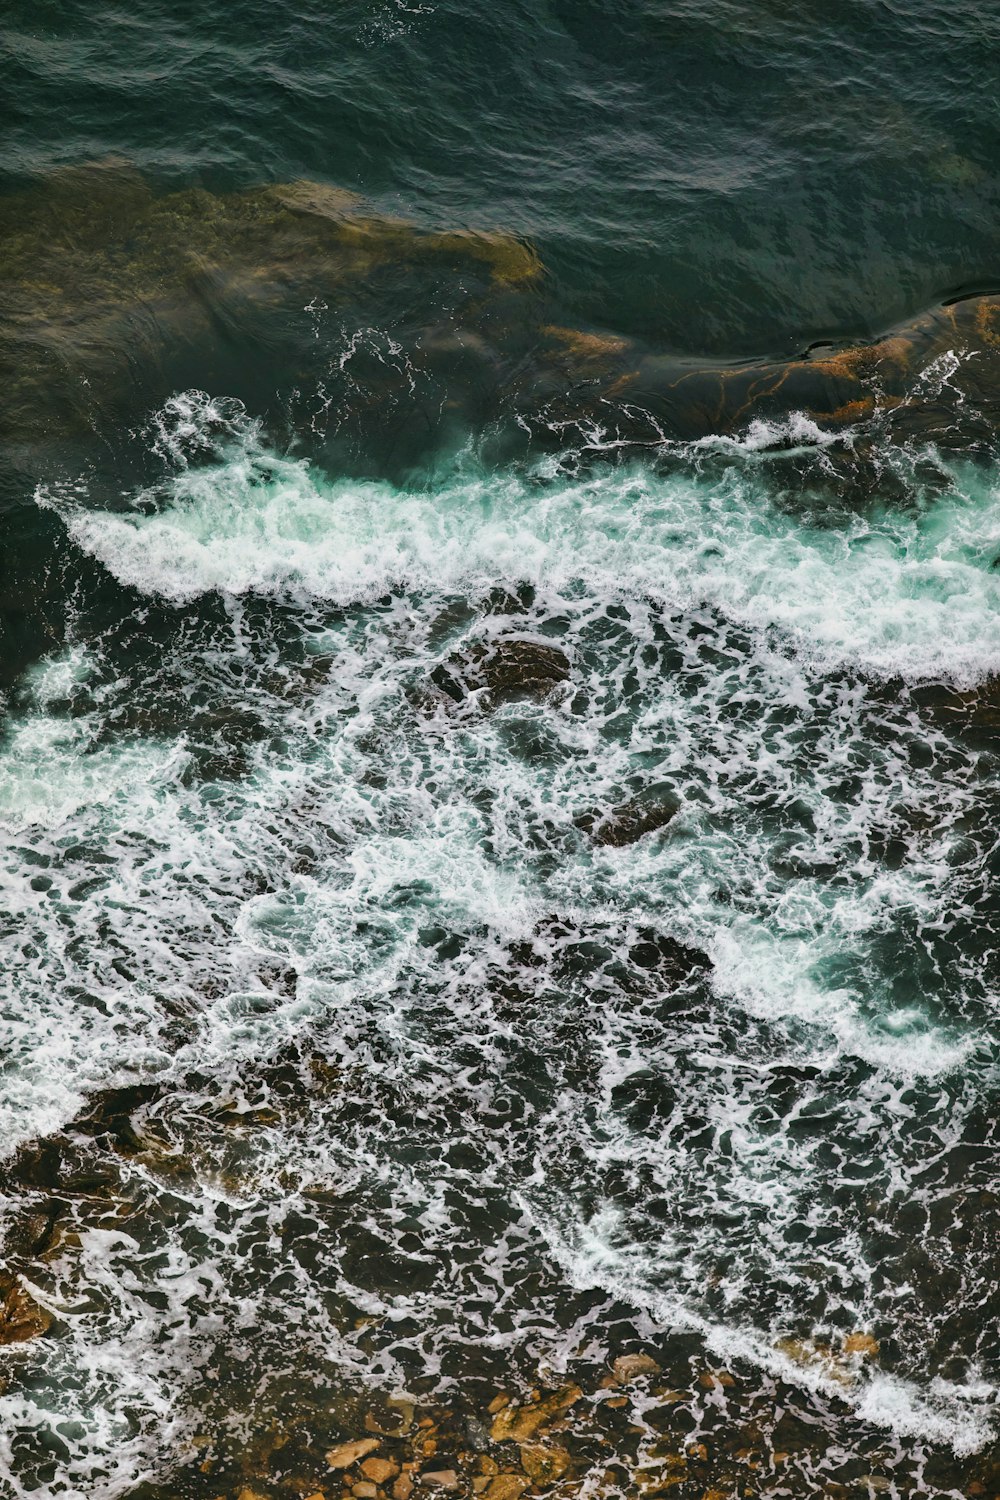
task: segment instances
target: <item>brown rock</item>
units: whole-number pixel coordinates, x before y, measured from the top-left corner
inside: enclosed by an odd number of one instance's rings
[[[577,363],[603,363],[615,360],[629,349],[627,341],[619,336],[554,325],[546,325],[540,331],[565,349]]]
[[[408,1500],[414,1487],[413,1479],[409,1473],[404,1472],[396,1480],[392,1490],[393,1500]]]
[[[378,1439],[360,1439],[344,1443],[333,1448],[326,1453],[326,1460],[329,1466],[335,1470],[349,1468],[378,1448],[380,1444]]]
[[[568,1451],[562,1447],[537,1444],[522,1446],[520,1450],[521,1466],[537,1488],[544,1488],[553,1484],[565,1474],[571,1465],[571,1457]]]
[[[626,1384],[645,1376],[651,1376],[660,1372],[660,1365],[651,1357],[642,1353],[622,1355],[615,1359],[613,1366],[613,1372],[617,1382],[621,1384]]]
[[[459,1477],[455,1470],[448,1470],[425,1472],[420,1476],[422,1484],[435,1489],[449,1491],[458,1489],[460,1484]]]
[[[24,1342],[41,1335],[48,1331],[53,1321],[52,1315],[37,1303],[20,1281],[15,1280],[10,1286],[0,1305],[0,1344],[6,1344]]]
[[[351,1493],[359,1500],[377,1500],[378,1494],[378,1487],[373,1483],[369,1481],[361,1481],[353,1486]]]
[[[800,1366],[817,1370],[826,1378],[841,1385],[850,1386],[856,1377],[853,1363],[842,1354],[835,1354],[828,1344],[807,1339],[797,1339],[789,1337],[780,1339],[774,1345],[775,1349]]]
[[[666,1405],[672,1405],[687,1399],[686,1393],[681,1391],[665,1388],[666,1389],[657,1390],[655,1394],[659,1403]]]
[[[453,658],[432,672],[433,683],[456,702],[462,702],[470,692],[484,690],[482,701],[485,707],[492,708],[508,702],[544,698],[570,676],[570,664],[566,653],[554,645],[541,641],[510,636],[478,644],[470,650]]]
[[[513,1474],[501,1474],[492,1479],[486,1493],[486,1500],[520,1500],[520,1496],[530,1487],[530,1482],[527,1478]]]
[[[378,1484],[384,1484],[399,1473],[399,1465],[391,1459],[372,1457],[365,1460],[361,1465],[361,1471],[367,1479],[371,1480]]]
[[[538,1432],[566,1411],[581,1398],[583,1393],[579,1386],[569,1384],[549,1396],[531,1401],[522,1406],[510,1404],[497,1413],[491,1428],[491,1436],[494,1441],[512,1440],[521,1443],[528,1441]]]

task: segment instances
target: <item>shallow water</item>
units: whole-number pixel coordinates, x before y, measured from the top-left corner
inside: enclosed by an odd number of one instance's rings
[[[997,952],[1000,523],[994,302],[962,303],[863,353],[796,362],[787,390],[830,388],[822,410],[782,406],[783,355],[887,329],[993,277],[995,20],[979,6],[698,6],[455,7],[435,4],[59,11],[6,20],[13,100],[0,217],[11,249],[0,354],[10,395],[0,506],[0,965],[1,1492],[13,1496],[340,1495],[325,1450],[385,1422],[392,1398],[425,1413],[458,1486],[529,1463],[496,1416],[496,1395],[580,1388],[541,1440],[570,1454],[552,1495],[966,1496],[1000,1491]],[[638,1352],[658,1365],[626,1389],[608,1369]],[[743,396],[710,421],[721,370]],[[418,1451],[403,1419],[392,1462]]]

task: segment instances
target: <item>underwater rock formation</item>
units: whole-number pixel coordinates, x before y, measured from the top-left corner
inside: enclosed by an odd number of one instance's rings
[[[989,426],[999,390],[1000,295],[978,295],[923,313],[872,342],[814,345],[799,356],[725,363],[665,352],[607,331],[573,328],[554,321],[553,297],[535,250],[511,234],[431,230],[374,212],[352,193],[316,182],[273,184],[225,194],[190,188],[157,196],[127,164],[112,161],[63,170],[29,192],[0,199],[0,229],[6,245],[6,278],[0,298],[0,364],[6,392],[0,437],[14,445],[111,431],[189,384],[254,397],[260,407],[275,393],[249,391],[247,352],[266,353],[282,388],[323,395],[290,412],[292,425],[319,436],[342,423],[378,435],[383,450],[450,422],[480,428],[507,420],[546,447],[588,429],[596,449],[731,434],[799,411],[823,428],[843,427],[880,414],[899,431],[948,440],[956,404],[963,403],[963,442],[969,443],[968,407]]]
[[[497,299],[538,279],[541,267],[533,251],[512,236],[461,231],[436,233],[368,212],[353,194],[317,183],[301,182],[219,194],[191,188],[156,197],[137,172],[114,160],[59,172],[37,189],[0,200],[0,229],[5,245],[6,277],[0,301],[0,363],[7,395],[0,433],[8,442],[88,429],[146,396],[151,404],[195,376],[202,385],[224,375],[247,339],[289,353],[309,325],[308,314],[328,310],[329,299],[351,309],[355,323],[366,321],[360,306],[375,296],[385,316],[416,293],[427,298],[436,282],[462,275],[462,294]]]
[[[555,424],[579,419],[579,392],[566,399],[577,380],[587,381],[588,418],[604,423],[604,437],[649,442],[739,433],[755,422],[776,422],[791,413],[801,413],[823,428],[845,427],[879,414],[889,417],[897,434],[924,433],[947,438],[957,406],[963,405],[963,441],[969,442],[969,407],[988,423],[1000,397],[1000,295],[979,295],[927,311],[872,342],[815,345],[795,357],[725,364],[661,353],[610,337],[583,336],[575,329],[547,327],[545,359],[563,374],[566,390],[552,402],[548,415]],[[793,444],[794,432],[775,434],[773,443]]]

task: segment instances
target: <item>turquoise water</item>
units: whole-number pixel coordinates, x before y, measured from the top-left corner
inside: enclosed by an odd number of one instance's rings
[[[0,1196],[5,1252],[0,1352],[0,1494],[113,1497],[340,1495],[323,1455],[392,1399],[454,1422],[438,1461],[469,1496],[481,1462],[522,1462],[489,1428],[495,1395],[579,1383],[572,1467],[551,1495],[966,1496],[998,1489],[997,663],[1000,659],[1000,480],[990,299],[898,354],[917,314],[995,285],[995,18],[981,6],[662,4],[459,7],[428,3],[28,12],[4,20],[10,87],[0,218],[8,245],[0,557]],[[773,361],[902,326],[882,364],[832,369],[827,405],[800,410]],[[618,1409],[608,1369],[639,1351],[661,1368]],[[710,404],[722,369],[751,394]]]

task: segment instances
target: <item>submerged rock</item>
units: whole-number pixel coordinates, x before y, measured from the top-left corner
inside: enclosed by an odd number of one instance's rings
[[[13,442],[83,432],[134,409],[138,399],[157,406],[173,390],[241,370],[240,345],[271,353],[283,346],[293,359],[311,316],[334,307],[355,310],[348,321],[362,326],[372,321],[360,308],[374,302],[385,318],[396,301],[406,302],[421,284],[427,297],[444,276],[460,280],[465,297],[502,298],[533,284],[542,270],[535,251],[512,235],[458,230],[435,232],[374,212],[355,195],[318,182],[294,182],[217,195],[195,187],[157,197],[127,162],[108,160],[60,171],[30,191],[0,199],[0,230],[5,246],[0,369],[6,388],[0,435]]]
[[[650,1356],[642,1353],[635,1353],[618,1356],[612,1366],[615,1381],[619,1384],[628,1384],[641,1378],[658,1374],[661,1368],[657,1361]]]
[[[326,1452],[326,1460],[329,1467],[336,1470],[350,1468],[380,1447],[379,1439],[369,1438],[345,1442]]]
[[[774,1346],[775,1350],[800,1367],[814,1371],[830,1382],[846,1387],[853,1384],[864,1361],[878,1357],[879,1344],[873,1336],[864,1331],[846,1336],[838,1347],[819,1340],[789,1337],[779,1339]]]
[[[583,1397],[582,1389],[576,1385],[568,1385],[546,1396],[539,1396],[524,1404],[507,1403],[496,1412],[491,1429],[491,1436],[494,1441],[512,1440],[522,1444],[550,1425],[556,1418],[561,1416]]]
[[[350,418],[355,433],[378,434],[381,453],[440,438],[452,423],[482,431],[508,424],[499,451],[510,454],[528,429],[535,444],[563,449],[574,440],[613,457],[624,443],[658,449],[666,440],[744,433],[754,424],[753,447],[781,449],[816,441],[790,414],[801,413],[821,430],[845,428],[877,416],[901,435],[930,436],[946,446],[992,435],[1000,394],[1000,295],[975,296],[920,314],[873,341],[814,345],[792,359],[727,362],[667,353],[607,330],[572,328],[560,322],[535,249],[510,233],[427,229],[379,212],[355,195],[326,183],[303,181],[214,194],[195,187],[158,196],[126,162],[109,160],[59,171],[29,191],[0,198],[6,272],[0,295],[0,376],[5,384],[0,439],[16,446],[120,430],[178,390],[192,385],[261,400],[253,369],[281,370],[281,388],[298,392],[281,417],[316,439],[318,387],[335,432]],[[320,326],[331,331],[341,357],[336,398],[330,347],[321,341]]]
[[[491,1478],[484,1491],[487,1500],[519,1500],[526,1490],[531,1487],[531,1482],[528,1478],[513,1474],[504,1473]]]
[[[872,341],[816,344],[790,359],[745,360],[737,363],[664,353],[632,341],[550,325],[544,327],[537,357],[551,387],[543,421],[563,445],[568,427],[576,426],[584,446],[613,451],[622,442],[658,448],[668,440],[744,434],[751,430],[753,448],[778,450],[814,445],[818,434],[879,418],[896,437],[930,437],[947,448],[990,436],[1000,401],[1000,296],[988,293],[927,310]]]
[[[554,1484],[568,1472],[572,1461],[570,1453],[563,1447],[536,1443],[522,1446],[520,1450],[521,1466],[536,1487],[545,1488]]]

